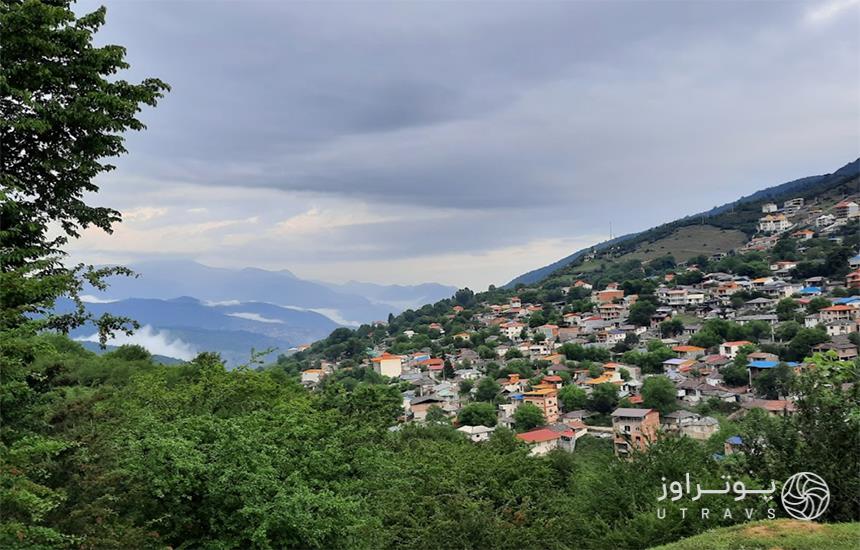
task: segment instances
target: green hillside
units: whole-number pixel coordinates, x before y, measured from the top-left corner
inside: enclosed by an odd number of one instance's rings
[[[653,550],[732,550],[742,548],[746,550],[826,550],[855,549],[860,547],[860,523],[824,524],[784,519],[750,523],[712,530],[672,543],[654,548]]]
[[[671,236],[680,229],[701,225],[709,225],[723,229],[741,232],[750,237],[755,233],[757,221],[761,215],[761,204],[768,202],[780,203],[791,198],[802,198],[809,202],[824,204],[834,204],[844,197],[860,193],[860,158],[847,164],[831,174],[808,177],[761,190],[731,203],[700,213],[691,215],[641,232],[623,236],[574,253],[554,263],[524,274],[512,280],[504,287],[513,288],[519,284],[537,284],[552,276],[570,271],[593,272],[597,270],[592,262],[587,261],[588,257],[595,255],[599,258],[612,260],[643,248],[654,248],[649,245]],[[699,253],[712,253],[715,251],[704,249]]]

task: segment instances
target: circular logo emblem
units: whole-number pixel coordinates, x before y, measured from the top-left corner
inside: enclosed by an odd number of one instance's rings
[[[812,520],[817,518],[825,512],[829,504],[830,498],[829,486],[819,475],[809,472],[801,472],[793,475],[786,481],[782,489],[781,496],[782,506],[791,517],[801,520]]]

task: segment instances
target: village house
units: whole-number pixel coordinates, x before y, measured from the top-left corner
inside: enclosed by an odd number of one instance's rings
[[[635,449],[644,450],[650,442],[654,440],[660,425],[659,414],[656,410],[632,408],[618,408],[611,414],[614,434],[613,440],[616,456],[627,456]]]
[[[759,219],[758,230],[764,233],[771,233],[784,231],[790,228],[792,225],[783,214],[769,214]]]
[[[804,206],[804,198],[795,198],[784,202],[783,206],[783,210],[788,217],[793,215]]]
[[[543,412],[546,423],[553,423],[557,421],[559,413],[557,391],[554,387],[551,388],[539,388],[523,393],[523,399],[525,403],[530,403],[536,406]]]
[[[750,360],[747,366],[749,375],[750,385],[752,385],[752,381],[759,376],[762,372],[773,369],[780,365],[779,361],[775,359],[753,359],[755,360]],[[785,362],[786,365],[790,367],[797,367],[799,363],[793,362]],[[747,357],[751,357],[755,354],[751,354]]]
[[[373,366],[373,370],[379,374],[390,377],[399,377],[402,373],[403,358],[401,356],[390,354],[386,352],[379,356],[371,358],[371,362]]]
[[[500,330],[503,335],[512,340],[516,340],[520,338],[522,331],[526,326],[525,324],[515,321],[504,323],[505,324],[500,325]]]
[[[697,346],[687,345],[680,345],[672,347],[672,351],[677,353],[679,358],[692,359],[697,358],[705,353],[706,349]]]
[[[606,303],[598,305],[598,311],[602,318],[609,321],[619,319],[624,315],[625,311],[624,307],[620,305],[612,303]]]
[[[592,302],[601,304],[623,299],[624,295],[624,291],[616,288],[609,288],[609,286],[605,290],[593,292],[592,295]]]
[[[410,407],[413,417],[417,421],[422,421],[426,420],[427,413],[431,407],[435,406],[441,408],[447,403],[447,400],[437,395],[427,395],[413,398],[410,402]]]
[[[743,340],[741,341],[731,341],[720,344],[719,349],[719,353],[724,356],[732,360],[736,357],[739,351],[742,347],[747,346],[754,345],[749,341]]]
[[[326,375],[326,371],[320,368],[313,369],[307,369],[301,372],[300,382],[304,385],[314,386],[318,384]]]
[[[796,413],[796,407],[793,401],[787,400],[775,400],[753,399],[741,403],[741,407],[746,410],[757,408],[765,411],[772,416],[787,416]]]
[[[719,423],[717,419],[709,416],[705,416],[684,425],[680,429],[680,434],[700,441],[706,441],[719,430]]]
[[[860,289],[860,269],[849,273],[846,277],[846,286],[850,289]]]
[[[848,200],[839,202],[834,208],[834,212],[837,219],[848,219],[860,216],[860,205],[853,201],[846,201]]]
[[[815,221],[815,225],[820,228],[827,227],[833,224],[836,220],[835,216],[831,214],[824,214],[817,217]]]
[[[527,443],[530,448],[530,454],[533,456],[539,456],[544,455],[557,448],[572,453],[575,447],[576,435],[575,430],[565,425],[559,425],[562,427],[555,429],[548,427],[539,428],[523,433],[517,434],[517,438]]]
[[[581,280],[577,280],[573,285],[574,288],[582,288],[586,290],[590,290],[593,288],[592,285],[585,281]]]
[[[560,342],[568,342],[575,339],[579,336],[581,329],[577,325],[572,327],[559,327],[558,332],[558,338]]]
[[[474,443],[478,443],[489,440],[490,437],[495,430],[495,427],[479,426],[463,426],[456,429],[458,431],[464,434]]]
[[[559,326],[551,324],[546,324],[536,328],[535,332],[539,334],[543,334],[547,341],[554,342],[558,337]]]
[[[813,352],[826,352],[833,351],[839,360],[852,360],[858,357],[858,347],[850,342],[846,342],[830,342],[819,344],[813,347]]]
[[[825,324],[842,320],[852,320],[859,316],[860,316],[860,309],[847,305],[834,305],[821,309],[819,313],[820,321]]]
[[[761,209],[762,213],[767,214],[774,213],[778,211],[778,206],[774,203],[764,203]]]

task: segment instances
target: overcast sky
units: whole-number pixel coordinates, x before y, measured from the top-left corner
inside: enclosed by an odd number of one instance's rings
[[[118,161],[119,170],[102,178],[98,202],[123,210],[125,221],[111,237],[92,231],[74,246],[74,258],[100,263],[169,256],[194,259],[215,266],[288,269],[305,278],[396,283],[439,282],[484,289],[609,237],[647,228],[798,177],[834,171],[860,154],[860,7],[856,0],[821,2],[475,2],[465,3],[107,2],[107,22],[97,41],[127,46],[131,79],[157,75],[174,88],[157,109],[142,113],[149,130],[128,137],[129,155]],[[87,11],[100,3],[82,2],[76,10]]]

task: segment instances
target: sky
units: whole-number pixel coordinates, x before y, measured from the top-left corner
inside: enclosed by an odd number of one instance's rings
[[[818,2],[344,2],[106,2],[107,22],[96,41],[128,47],[128,81],[157,76],[173,87],[157,108],[140,113],[149,129],[128,135],[129,154],[116,161],[117,170],[98,178],[102,190],[92,201],[122,210],[124,221],[111,236],[93,229],[72,245],[72,259],[100,263],[124,263],[163,257],[193,259],[212,266],[287,269],[307,279],[409,284],[432,281],[483,290],[610,237],[648,228],[799,177],[831,172],[860,156],[860,0],[835,0]],[[102,3],[82,2],[74,9],[83,14]]]

